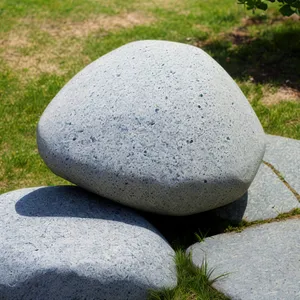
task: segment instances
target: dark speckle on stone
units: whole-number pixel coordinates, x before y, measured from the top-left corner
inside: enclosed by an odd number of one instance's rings
[[[199,106],[198,104],[198,108],[201,108],[200,104]]]
[[[159,110],[157,107],[155,110],[156,114]]]
[[[128,185],[128,182],[125,182],[125,185]]]
[[[203,97],[203,94],[200,94],[200,97]]]
[[[76,137],[74,137],[73,140],[74,142],[76,139]]]
[[[230,140],[230,138],[228,137],[225,139]]]
[[[168,96],[165,96],[166,101],[168,98]]]
[[[207,183],[207,180],[204,180],[204,183]]]
[[[90,138],[92,142],[95,142],[96,140],[96,138],[92,136]]]
[[[155,124],[155,121],[151,120],[153,121],[149,121],[151,122],[148,124],[153,125]]]
[[[122,74],[117,74],[117,77],[120,77],[121,75]]]

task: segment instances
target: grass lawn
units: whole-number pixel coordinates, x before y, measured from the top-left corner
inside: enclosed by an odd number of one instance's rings
[[[87,64],[104,54],[128,42],[143,39],[159,39],[182,42],[200,47],[206,51],[220,63],[236,81],[250,101],[267,133],[300,139],[300,18],[285,18],[279,15],[276,5],[265,13],[259,11],[254,15],[232,0],[149,0],[113,0],[109,1],[99,0],[23,0],[0,0],[0,187],[0,193],[25,187],[64,184],[68,183],[50,172],[38,155],[35,137],[35,131],[38,120],[46,106],[66,82]],[[209,271],[194,269],[179,249],[176,258],[178,266],[179,285],[175,290],[153,295],[151,299],[227,299],[211,288],[207,275]]]

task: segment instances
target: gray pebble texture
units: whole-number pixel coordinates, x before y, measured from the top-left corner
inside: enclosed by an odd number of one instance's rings
[[[195,244],[188,249],[188,252],[192,252],[192,260],[195,265],[200,266],[205,259],[209,268],[215,268],[213,276],[229,273],[228,275],[217,280],[212,286],[234,300],[295,300],[300,299],[300,237],[299,233],[300,223],[300,218],[278,222],[270,223],[247,229],[240,233],[227,233],[208,238],[204,242]]]
[[[273,165],[281,174],[293,189],[295,189],[298,194],[300,194],[300,140],[298,140],[277,136],[270,135],[266,135],[267,146],[265,155],[264,160]]]
[[[44,112],[38,124],[37,139],[40,155],[51,170],[56,174],[82,187],[105,197],[135,208],[156,213],[174,215],[188,215],[208,210],[225,205],[239,198],[246,192],[260,165],[265,149],[264,133],[260,123],[244,95],[232,79],[221,66],[202,50],[193,46],[165,41],[140,41],[128,44],[109,53],[89,65],[74,77],[55,97]]]
[[[296,208],[300,208],[300,205],[296,197],[278,177],[272,170],[271,168],[264,164],[262,164],[258,172],[247,193],[242,197],[236,201],[225,206],[215,210],[216,214],[222,218],[237,223],[243,220],[251,222],[259,220],[263,220],[276,217],[282,213],[286,213]]]
[[[17,190],[0,196],[0,299],[11,300],[59,300],[76,299],[103,300],[146,299],[148,289],[173,288],[176,284],[176,269],[174,261],[174,251],[152,225],[133,211],[89,193],[77,187],[44,187]]]

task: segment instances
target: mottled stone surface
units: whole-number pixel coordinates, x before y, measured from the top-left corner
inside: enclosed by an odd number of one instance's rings
[[[200,266],[205,258],[209,268],[216,268],[212,277],[228,273],[228,275],[220,279],[213,284],[215,288],[229,297],[234,300],[265,300],[300,299],[300,291],[299,287],[300,279],[300,237],[299,233],[300,223],[300,219],[293,219],[285,221],[270,223],[247,229],[240,233],[227,233],[208,238],[204,242],[195,244],[187,250],[192,252],[192,259],[195,265]]]
[[[300,140],[298,140],[277,136],[270,135],[266,135],[266,139],[267,143],[266,152],[264,158],[265,161],[273,165],[281,174],[293,189],[295,189],[298,194],[300,194]]]
[[[174,215],[187,215],[208,210],[225,205],[239,198],[246,192],[258,169],[265,150],[264,133],[260,123],[244,95],[233,80],[217,62],[199,48],[184,44],[162,41],[140,41],[125,45],[111,52],[89,65],[73,78],[58,94],[52,101],[43,114],[38,125],[37,138],[40,155],[51,170],[56,174],[90,191],[132,207],[151,212]]]
[[[106,300],[125,299],[146,299],[147,289],[159,289],[176,286],[176,275],[174,259],[174,252],[152,225],[131,210],[86,192],[76,187],[49,187],[47,188],[31,188],[14,191],[0,196],[0,299],[11,300],[24,300],[41,299],[45,300],[88,299]]]
[[[264,164],[262,164],[258,172],[247,193],[237,200],[223,207],[216,209],[215,213],[222,218],[238,223],[242,220],[249,221],[263,220],[276,217],[278,214],[288,212],[295,208],[300,208],[300,205],[297,199],[294,195],[270,168]]]

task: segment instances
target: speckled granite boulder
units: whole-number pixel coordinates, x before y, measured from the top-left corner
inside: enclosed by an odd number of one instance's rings
[[[98,299],[121,299],[146,299],[148,289],[160,289],[176,286],[176,275],[173,250],[154,228],[145,219],[128,209],[87,192],[77,187],[49,187],[47,188],[31,188],[14,191],[0,196],[0,299],[11,300],[37,300]]]
[[[132,207],[151,212],[174,215],[188,215],[208,210],[225,205],[239,198],[246,192],[258,169],[265,150],[264,133],[260,123],[248,102],[236,84],[220,65],[199,48],[184,44],[162,41],[140,41],[125,45],[105,55],[85,68],[68,83],[51,102],[43,114],[38,125],[37,138],[40,155],[51,170],[56,174],[90,191]]]

